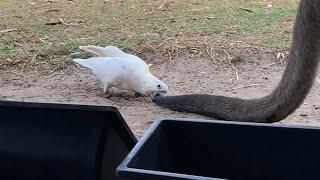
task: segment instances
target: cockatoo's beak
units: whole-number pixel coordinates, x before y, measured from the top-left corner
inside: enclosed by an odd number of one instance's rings
[[[159,97],[166,96],[166,92],[160,91],[157,92],[154,92],[150,93],[150,97],[153,101],[155,98],[156,97],[161,96]]]

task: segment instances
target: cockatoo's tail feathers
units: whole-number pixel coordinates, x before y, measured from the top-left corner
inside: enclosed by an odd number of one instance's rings
[[[96,46],[90,45],[86,46],[79,46],[79,49],[89,52],[98,56],[109,56],[109,53],[104,51],[104,49],[105,48]]]
[[[80,49],[91,53],[97,55],[95,56],[104,57],[118,57],[127,55],[126,53],[122,52],[119,48],[112,46],[101,47],[97,46],[89,45],[87,46],[79,46]]]
[[[78,59],[74,59],[73,61],[79,64],[84,67],[91,69],[95,68],[94,67],[93,68],[92,63],[89,62],[88,59],[84,59],[76,58]]]
[[[124,55],[128,55],[122,51],[122,50],[117,47],[109,45],[103,48],[107,51],[108,51],[112,52],[118,55],[122,55],[120,54]]]
[[[73,61],[83,66],[83,63],[85,59],[75,58],[77,59],[73,59]]]
[[[145,74],[149,76],[151,76],[152,75],[150,71],[149,67],[153,65],[152,64],[148,64],[145,68]]]

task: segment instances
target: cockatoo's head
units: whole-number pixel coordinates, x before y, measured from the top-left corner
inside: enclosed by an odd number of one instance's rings
[[[167,93],[168,89],[168,86],[163,82],[156,77],[151,74],[149,70],[149,66],[151,66],[151,64],[148,64],[145,70],[146,79],[143,83],[142,87],[142,91],[141,93],[147,96],[148,96],[152,93],[157,92]]]
[[[152,92],[162,92],[167,93],[168,89],[168,86],[163,82],[154,76],[153,75],[153,79],[154,83],[153,81],[154,84],[152,85],[157,87],[153,89]]]

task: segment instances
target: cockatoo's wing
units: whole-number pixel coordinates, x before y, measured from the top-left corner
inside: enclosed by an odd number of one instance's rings
[[[123,57],[128,55],[128,54],[124,52],[120,49],[114,46],[109,45],[109,46],[104,47],[104,51],[106,52],[110,52],[108,53],[111,54],[116,57]]]
[[[93,58],[85,59],[74,59],[73,61],[83,66],[92,70],[93,74],[94,74],[104,83],[108,83],[112,81],[120,75],[128,73],[128,70],[124,64],[123,66],[123,61],[121,58],[117,57],[91,57]]]
[[[79,46],[80,49],[94,54],[100,57],[124,57],[129,55],[123,52],[123,51],[118,48],[114,46],[98,47],[100,46],[87,45],[89,46]]]

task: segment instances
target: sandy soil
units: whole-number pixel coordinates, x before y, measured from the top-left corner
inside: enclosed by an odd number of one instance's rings
[[[1,75],[0,80],[0,94],[3,98],[10,99],[27,101],[48,102],[59,102],[112,105],[118,108],[132,130],[137,137],[140,137],[149,126],[153,119],[160,116],[186,117],[195,118],[210,118],[193,114],[176,112],[160,107],[151,102],[149,98],[144,97],[134,98],[132,93],[124,92],[118,92],[118,96],[107,99],[102,96],[102,88],[96,78],[87,70],[75,66],[73,73],[58,73],[52,76],[39,76],[29,73],[24,77],[8,73]],[[281,77],[285,65],[275,64],[275,57],[268,55],[256,55],[250,59],[237,65],[237,71],[240,79],[236,80],[235,70],[229,67],[223,66],[219,66],[211,60],[203,59],[178,58],[168,61],[168,58],[154,57],[152,59],[154,65],[151,71],[169,85],[170,90],[169,94],[200,93],[207,93],[245,98],[256,98],[268,94],[277,84]],[[312,126],[320,126],[320,104],[319,83],[316,82],[304,104],[294,113],[280,123],[305,125]]]

